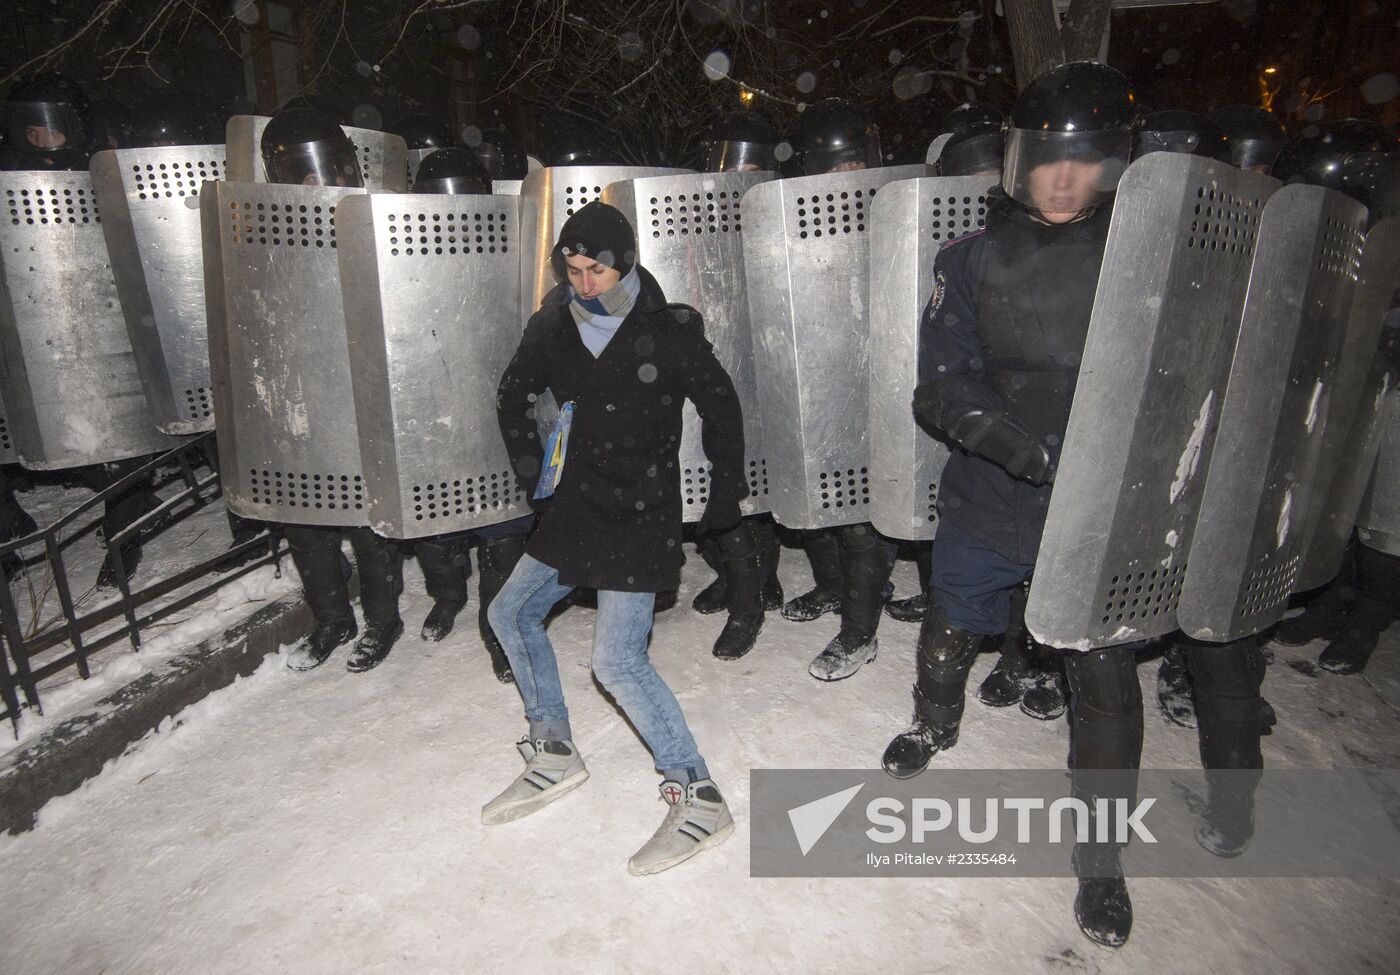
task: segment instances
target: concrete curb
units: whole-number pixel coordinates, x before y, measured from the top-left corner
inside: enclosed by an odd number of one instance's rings
[[[38,812],[49,799],[72,792],[167,718],[239,678],[255,672],[266,656],[310,631],[313,616],[298,592],[274,601],[217,636],[193,646],[119,688],[84,711],[53,727],[33,742],[0,758],[0,830],[12,834],[32,829]]]

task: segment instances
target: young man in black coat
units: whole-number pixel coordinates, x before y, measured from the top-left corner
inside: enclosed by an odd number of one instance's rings
[[[523,774],[483,808],[483,823],[496,824],[528,815],[581,784],[589,775],[574,745],[553,649],[542,622],[553,605],[580,585],[599,591],[592,660],[594,674],[627,715],[652,752],[669,808],[662,826],[628,863],[637,875],[666,870],[730,835],[734,822],[699,752],[676,699],[654,668],[647,653],[655,593],[676,588],[680,579],[682,512],[678,465],[684,399],[691,399],[703,421],[702,445],[711,464],[710,500],[700,525],[702,532],[728,530],[740,521],[739,501],[747,494],[741,409],[730,378],[715,357],[697,311],[668,303],[655,279],[636,263],[634,235],[622,213],[596,201],[580,209],[564,225],[551,258],[562,284],[549,294],[527,325],[524,337],[498,388],[498,417],[515,472],[541,511],[540,521],[512,575],[490,606],[488,617],[510,660],[530,723],[529,736],[518,745],[528,764]],[[560,405],[560,418],[543,451],[534,423],[537,398],[548,388]]]

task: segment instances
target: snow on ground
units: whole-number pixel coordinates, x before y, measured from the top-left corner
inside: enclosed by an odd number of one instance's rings
[[[22,716],[17,739],[0,728],[0,751],[30,742],[42,732],[164,660],[229,628],[267,603],[299,588],[289,557],[280,579],[272,566],[264,566],[234,580],[194,604],[143,628],[141,652],[135,654],[126,638],[96,652],[89,660],[90,677],[84,680],[73,666],[38,682],[43,715],[29,708]],[[169,522],[143,543],[143,556],[131,584],[137,591],[210,558],[232,544],[222,498]],[[107,552],[96,531],[102,509],[98,505],[64,536],[63,559],[77,611],[82,614],[119,599],[117,590],[97,590],[95,581]],[[28,637],[47,627],[63,628],[64,620],[52,570],[38,545],[25,552],[27,566],[10,587]],[[93,495],[88,489],[45,484],[17,492],[18,501],[40,526],[48,526]],[[72,650],[66,642],[37,655],[30,663],[34,669]],[[121,616],[85,634],[87,644],[125,625]],[[159,604],[167,604],[209,580],[203,579],[162,597]],[[178,479],[162,484],[158,493],[165,500],[185,487]]]
[[[360,676],[345,672],[343,650],[313,673],[293,674],[274,656],[254,675],[194,706],[77,792],[45,806],[36,831],[0,840],[0,870],[11,893],[0,926],[0,970],[8,973],[425,973],[479,971],[653,972],[669,968],[708,972],[1343,972],[1393,970],[1398,944],[1394,905],[1400,884],[1330,880],[1217,881],[1129,880],[1137,918],[1129,945],[1115,953],[1085,941],[1071,917],[1074,880],[899,879],[757,880],[748,878],[747,773],[751,767],[875,767],[886,741],[907,724],[916,627],[884,620],[880,658],[851,680],[828,686],[806,676],[806,664],[837,628],[831,617],[799,626],[770,613],[759,647],[738,663],[722,664],[708,653],[723,618],[694,615],[688,602],[710,574],[692,557],[677,607],[658,617],[652,654],[684,705],[699,743],[740,824],[730,842],[660,876],[632,879],[624,864],[664,815],[648,753],[593,682],[586,666],[592,611],[570,608],[552,626],[578,742],[593,775],[583,788],[531,818],[484,828],[478,810],[522,767],[512,743],[525,729],[515,688],[495,682],[476,632],[474,603],[445,644],[425,645],[415,635],[429,604],[413,569],[403,609],[410,634],[379,669]],[[1265,743],[1266,762],[1278,767],[1395,766],[1400,757],[1398,627],[1363,678],[1337,678],[1309,668],[1317,650],[1279,648],[1265,688],[1282,724]],[[958,747],[936,761],[944,767],[1064,767],[1068,728],[971,703]],[[1170,726],[1150,711],[1144,768],[1195,764],[1195,733]],[[788,550],[782,576],[793,593],[809,582],[801,553]],[[896,572],[901,595],[914,590],[911,563]],[[972,676],[979,681],[993,662],[984,655]],[[1142,667],[1149,690],[1156,662]]]

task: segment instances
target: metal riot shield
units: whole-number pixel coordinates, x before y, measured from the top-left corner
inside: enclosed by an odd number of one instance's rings
[[[1382,408],[1381,437],[1375,467],[1357,521],[1358,536],[1363,545],[1400,558],[1400,392],[1392,387],[1385,395],[1387,402]]]
[[[409,184],[405,181],[409,174],[408,151],[406,144],[400,136],[375,130],[341,126],[357,148],[365,189],[372,191],[404,192]],[[231,182],[265,182],[266,178],[260,145],[262,131],[270,119],[264,116],[232,116],[226,125],[227,155],[227,179]]]
[[[501,179],[499,180],[492,180],[492,190],[494,195],[503,195],[519,197],[522,189],[523,180],[511,180]]]
[[[871,482],[867,446],[869,393],[868,232],[873,197],[884,184],[928,175],[927,166],[917,165],[794,178],[761,184],[745,193],[745,267],[769,485],[770,509],[778,521],[789,528],[812,529],[860,523],[870,520]]]
[[[934,257],[943,243],[981,228],[985,220],[987,192],[997,183],[987,176],[904,180],[883,187],[871,210],[870,261],[870,336],[869,465],[871,485],[870,520],[883,535],[898,539],[931,540],[935,532],[937,486],[949,453],[947,446],[918,427],[911,406],[916,384],[920,320],[934,290]]]
[[[1132,642],[1173,631],[1220,407],[1235,345],[1262,208],[1279,182],[1195,156],[1155,152],[1131,164],[1120,183],[1074,399],[1026,611],[1027,626],[1038,640],[1055,647],[1086,649]]]
[[[767,511],[767,477],[755,380],[748,305],[744,285],[741,198],[750,187],[774,178],[772,171],[649,177],[610,184],[604,189],[601,200],[623,211],[637,234],[639,262],[655,276],[669,300],[691,305],[701,313],[707,337],[733,382],[743,410],[747,476],[751,495],[740,504],[745,515]],[[683,415],[683,433],[679,456],[685,522],[696,522],[702,516],[708,500],[709,464],[702,449],[701,422],[693,404],[686,402]]]
[[[337,209],[336,220],[351,369],[370,524],[377,533],[396,538],[415,538],[485,526],[529,514],[530,508],[518,486],[497,424],[496,387],[519,342],[519,241],[516,197],[477,195],[378,195],[347,198]]]
[[[1366,236],[1346,340],[1331,397],[1329,421],[1317,470],[1329,478],[1325,499],[1315,507],[1316,514],[1294,590],[1304,591],[1321,587],[1338,573],[1371,473],[1375,469],[1388,393],[1396,387],[1397,376],[1386,356],[1376,354],[1380,333],[1400,281],[1400,219],[1389,219],[1372,227]]]
[[[550,255],[562,225],[575,210],[599,198],[610,183],[646,177],[689,174],[691,170],[644,167],[609,166],[549,167],[529,172],[519,190],[522,255],[521,269],[522,325],[539,308],[544,296],[557,285],[550,263]]]
[[[169,434],[189,434],[214,429],[213,406],[209,383],[207,332],[198,199],[202,182],[224,178],[224,145],[208,145],[105,151],[94,154],[90,168],[122,309],[148,404],[159,430]]]
[[[211,181],[200,193],[205,247],[210,355],[223,486],[230,510],[245,517],[299,524],[360,527],[368,522],[336,248],[335,212],[342,198],[363,194],[363,190]]]
[[[1272,194],[1262,213],[1241,326],[1219,413],[1216,439],[1200,503],[1198,524],[1177,612],[1179,626],[1193,638],[1226,643],[1258,632],[1281,618],[1301,564],[1308,527],[1325,491],[1317,465],[1326,431],[1334,423],[1330,408],[1364,240],[1365,207],[1340,193],[1315,186],[1289,185]]]
[[[147,404],[117,294],[90,175],[86,172],[22,172],[0,172],[0,195],[7,220],[0,219],[0,266],[4,281],[0,293],[0,350],[3,354],[3,387],[11,435],[21,464],[38,469],[72,468],[168,450],[180,441],[159,432]]]
[[[418,168],[424,158],[436,150],[432,148],[424,148],[422,149],[406,149],[405,157],[406,173],[405,192],[412,190]]]
[[[0,400],[0,464],[17,463],[18,458],[10,432],[4,404]]]

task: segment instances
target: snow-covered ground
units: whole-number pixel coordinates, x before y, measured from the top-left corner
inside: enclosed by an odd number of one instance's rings
[[[552,624],[575,733],[593,776],[582,789],[536,815],[499,828],[480,825],[479,807],[521,769],[512,741],[525,729],[516,690],[496,682],[475,631],[475,600],[447,642],[428,646],[415,635],[429,604],[413,569],[403,607],[409,633],[381,668],[360,676],[345,672],[342,651],[316,672],[294,674],[273,657],[256,674],[194,706],[78,791],[46,806],[33,833],[0,838],[0,871],[9,893],[0,924],[0,972],[21,973],[423,973],[476,971],[695,972],[1368,972],[1394,970],[1400,945],[1394,882],[1130,880],[1137,918],[1129,945],[1114,953],[1086,942],[1070,915],[1074,880],[887,879],[757,880],[748,878],[748,770],[755,767],[874,767],[886,742],[908,719],[916,627],[883,621],[880,658],[851,680],[828,686],[806,676],[806,664],[837,628],[832,618],[797,626],[771,613],[758,649],[738,663],[720,663],[708,651],[723,618],[694,615],[688,602],[710,573],[692,557],[678,606],[658,616],[652,655],[681,700],[711,769],[734,807],[740,826],[728,843],[660,876],[632,879],[624,864],[664,815],[647,752],[627,723],[594,685],[587,664],[592,612],[572,607]],[[1277,649],[1265,689],[1282,722],[1264,746],[1273,767],[1395,766],[1400,757],[1400,630],[1396,627],[1362,679],[1319,674],[1309,666],[1318,649]],[[1064,767],[1068,728],[971,703],[958,747],[936,761],[945,768]],[[1150,711],[1143,767],[1193,766],[1196,734],[1168,725]],[[785,551],[783,581],[795,593],[809,582],[801,553]],[[896,576],[901,595],[914,591],[913,564],[901,562]],[[983,656],[972,677],[979,681],[993,661]],[[1141,670],[1149,694],[1156,662]]]

